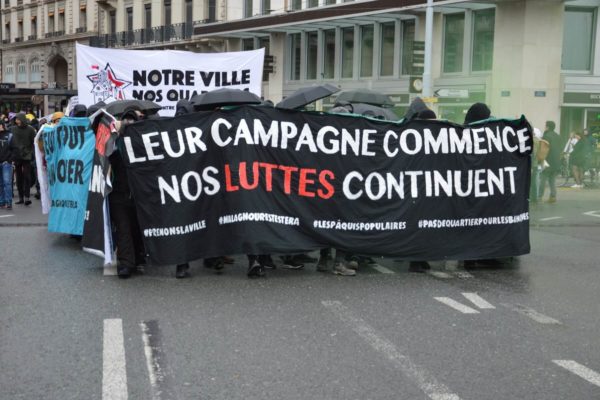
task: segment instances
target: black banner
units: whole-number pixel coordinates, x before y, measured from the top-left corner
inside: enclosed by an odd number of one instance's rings
[[[129,126],[120,142],[147,250],[154,264],[174,264],[205,257],[234,254],[292,253],[332,246],[357,254],[391,256],[411,260],[472,259],[512,256],[529,253],[528,201],[532,131],[527,119],[497,120],[465,127],[444,121],[416,120],[403,123],[392,123],[354,116],[288,111],[258,107],[242,107],[231,110],[197,113],[179,117],[139,122]]]

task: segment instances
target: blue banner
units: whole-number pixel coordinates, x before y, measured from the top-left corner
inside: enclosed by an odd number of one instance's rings
[[[51,204],[48,227],[49,231],[78,235],[82,235],[88,195],[88,188],[92,167],[95,144],[95,138],[88,118],[71,118],[63,117],[56,126],[44,128],[43,137]]]

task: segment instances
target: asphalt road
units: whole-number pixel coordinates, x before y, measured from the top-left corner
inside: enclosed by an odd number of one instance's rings
[[[106,274],[99,258],[83,253],[71,238],[48,233],[38,209],[17,208],[0,216],[0,399],[378,399],[482,400],[487,399],[600,399],[600,269],[598,264],[600,233],[600,191],[560,189],[557,204],[540,204],[531,210],[532,253],[504,266],[481,266],[467,270],[450,268],[438,261],[430,274],[409,273],[407,264],[388,259],[378,260],[382,268],[363,267],[356,277],[341,277],[316,272],[312,264],[299,271],[281,270],[269,271],[267,280],[247,280],[245,259],[240,257],[221,274],[203,268],[199,262],[192,263],[192,279],[174,280],[174,267],[148,267],[145,274],[125,281]]]

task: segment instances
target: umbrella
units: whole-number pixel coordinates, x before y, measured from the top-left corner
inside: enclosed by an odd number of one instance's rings
[[[315,85],[299,89],[277,104],[276,108],[293,109],[297,109],[302,107],[315,101],[328,96],[339,91],[339,88],[330,84],[325,84],[323,85]]]
[[[336,101],[346,101],[352,103],[364,103],[373,105],[378,106],[392,106],[395,104],[388,95],[383,94],[372,90],[366,89],[358,89],[354,90],[344,91],[339,94]]]
[[[254,94],[248,91],[238,89],[222,88],[194,96],[190,100],[196,111],[205,110],[211,110],[217,107],[232,105],[255,104],[261,104],[262,100]]]
[[[375,118],[393,121],[396,121],[400,119],[391,109],[384,108],[376,106],[370,104],[360,103],[353,103],[352,106],[352,111],[354,114],[358,114]]]
[[[156,112],[162,108],[161,106],[151,101],[145,100],[134,100],[120,100],[114,101],[105,106],[104,109],[109,113],[114,116],[119,116],[128,111],[133,109],[141,111],[146,113],[151,114]]]

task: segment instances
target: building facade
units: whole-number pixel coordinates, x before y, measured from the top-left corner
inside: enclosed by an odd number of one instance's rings
[[[413,97],[419,95],[415,83],[422,72],[422,45],[425,38],[425,0],[66,0],[62,1],[2,0],[2,83],[15,83],[17,88],[76,89],[74,43],[79,42],[99,47],[180,49],[201,52],[237,51],[265,47],[273,67],[264,73],[263,96],[276,102],[300,87],[321,83],[330,83],[346,89],[367,87],[391,95],[395,102],[397,113],[402,114]],[[557,121],[563,134],[586,127],[600,131],[600,45],[598,23],[599,0],[434,0],[432,71],[435,97],[431,99],[433,107],[441,118],[462,122],[467,108],[475,101],[487,102],[496,117],[512,117],[525,114],[535,126],[543,128],[545,120]],[[61,106],[48,97],[49,109]],[[324,108],[332,105],[332,99],[324,101]]]

